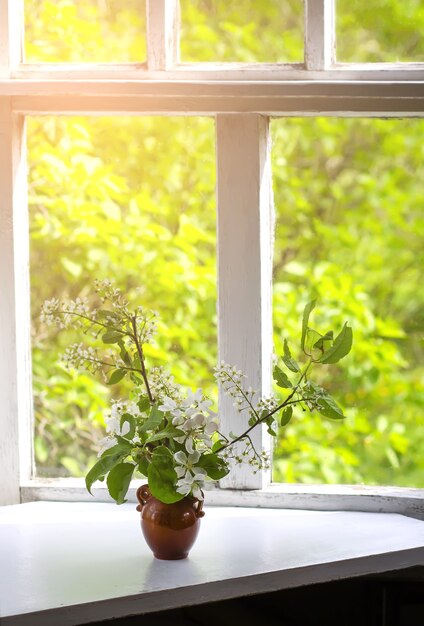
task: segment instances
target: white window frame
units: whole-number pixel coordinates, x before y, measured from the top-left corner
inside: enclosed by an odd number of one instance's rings
[[[273,208],[268,124],[270,117],[305,116],[424,117],[424,63],[341,64],[335,61],[334,0],[305,0],[305,62],[296,64],[186,63],[179,62],[179,0],[147,0],[147,64],[26,64],[23,60],[23,0],[0,0],[0,403],[0,505],[37,499],[88,500],[81,479],[33,480],[32,401],[30,342],[28,223],[25,150],[25,116],[30,114],[207,115],[216,118],[218,233],[218,333],[220,358],[236,364],[248,374],[253,386],[267,395],[271,385],[272,320],[271,315],[271,253],[273,238]],[[424,517],[424,490],[385,487],[272,485],[266,472],[254,474],[243,466],[208,494],[208,503],[231,505],[400,512],[417,517]],[[225,429],[237,430],[238,414],[224,396],[219,397]],[[271,442],[265,430],[255,430],[255,445],[270,450]],[[107,499],[103,485],[94,491],[97,499]]]

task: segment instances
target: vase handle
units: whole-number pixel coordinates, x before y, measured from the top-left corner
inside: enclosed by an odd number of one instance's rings
[[[141,512],[142,508],[146,503],[151,496],[151,493],[147,484],[145,484],[138,488],[136,492],[136,496],[138,500],[139,504],[136,508],[137,511]]]
[[[203,510],[203,500],[201,500],[195,499],[194,504],[193,502],[193,507],[197,518],[200,518],[204,516],[205,514],[205,512]]]

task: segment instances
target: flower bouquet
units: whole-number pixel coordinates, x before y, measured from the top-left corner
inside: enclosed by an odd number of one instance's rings
[[[200,503],[204,497],[203,489],[207,481],[217,481],[227,475],[235,463],[249,463],[255,472],[270,465],[269,454],[255,448],[250,432],[263,423],[271,435],[276,435],[277,426],[285,427],[291,420],[296,405],[327,418],[339,420],[344,418],[342,410],[325,389],[310,379],[311,366],[336,363],[350,352],[352,341],[352,330],[347,323],[335,338],[332,330],[322,334],[309,327],[309,318],[316,301],[309,302],[304,309],[300,344],[306,360],[302,365],[292,357],[287,340],[284,341],[284,353],[273,369],[274,381],[286,397],[261,397],[259,393],[246,384],[245,375],[235,366],[221,362],[215,369],[215,378],[226,394],[231,396],[238,411],[246,414],[246,429],[239,434],[225,433],[220,430],[218,414],[212,410],[212,403],[199,388],[195,391],[183,389],[165,369],[148,364],[145,354],[145,345],[152,341],[156,328],[157,313],[140,306],[132,308],[120,290],[107,280],[96,282],[95,290],[99,301],[98,308],[91,308],[87,300],[78,298],[74,301],[61,301],[55,298],[44,302],[41,319],[47,324],[65,328],[80,328],[86,337],[92,337],[93,344],[78,343],[70,346],[62,357],[69,368],[82,368],[103,376],[107,385],[115,385],[125,378],[131,381],[131,397],[112,401],[110,412],[105,419],[106,435],[100,442],[98,460],[86,475],[86,486],[89,492],[96,481],[105,479],[110,496],[119,504],[124,502],[132,477],[137,473],[148,478],[148,495],[167,506],[188,498]],[[141,508],[146,504],[147,496],[138,494]],[[94,346],[100,341],[105,350]]]

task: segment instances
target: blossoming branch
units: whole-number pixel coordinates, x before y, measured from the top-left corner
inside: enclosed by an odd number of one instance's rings
[[[274,367],[274,380],[286,397],[263,397],[250,386],[246,386],[244,373],[236,367],[222,362],[215,369],[215,379],[232,399],[237,410],[246,414],[246,429],[240,434],[220,432],[218,414],[212,410],[212,403],[201,390],[186,390],[163,368],[147,364],[144,348],[153,338],[156,331],[157,314],[143,307],[131,308],[120,290],[109,281],[96,281],[95,289],[100,305],[93,309],[85,299],[62,301],[54,298],[44,303],[41,316],[45,324],[54,325],[61,329],[81,329],[85,336],[111,348],[104,349],[82,343],[73,344],[64,352],[63,359],[68,368],[83,368],[95,374],[100,373],[108,385],[114,385],[126,378],[131,382],[130,398],[112,400],[110,412],[105,417],[106,435],[99,443],[99,459],[86,475],[86,485],[89,492],[95,481],[106,479],[108,490],[117,503],[123,503],[132,478],[137,473],[147,477],[152,495],[166,503],[176,502],[189,494],[202,501],[205,481],[216,481],[224,477],[235,463],[249,463],[255,471],[269,467],[270,459],[266,452],[256,449],[250,434],[254,428],[264,424],[271,435],[275,436],[277,427],[286,427],[293,415],[293,407],[297,405],[331,419],[344,419],[343,412],[328,392],[308,377],[313,364],[335,364],[351,350],[352,330],[346,323],[335,339],[331,330],[323,335],[308,327],[309,317],[315,305],[314,300],[305,307],[302,323],[301,347],[307,362],[302,366],[292,356],[286,339],[281,364]]]

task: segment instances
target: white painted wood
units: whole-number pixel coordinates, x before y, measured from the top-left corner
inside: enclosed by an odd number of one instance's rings
[[[218,327],[219,359],[242,370],[247,375],[247,384],[257,390],[260,396],[269,396],[271,388],[272,327],[271,294],[273,231],[273,207],[268,119],[257,115],[217,116],[217,177],[218,287]],[[219,398],[222,432],[239,434],[248,428],[248,412],[239,413],[233,406],[234,400],[223,393],[221,388]],[[266,472],[253,474],[250,465],[237,465],[221,482],[221,486],[252,489],[262,487],[267,479]],[[254,444],[258,451],[270,449],[269,436],[265,434],[263,427],[257,427],[251,434]]]
[[[334,4],[335,0],[305,0],[305,64],[307,69],[312,70],[325,70],[331,67],[335,59],[335,8]]]
[[[26,173],[23,117],[12,113],[10,98],[0,98],[0,305],[0,500],[0,504],[19,502],[19,477],[27,479],[31,476],[31,399],[29,308],[29,289],[28,270],[29,264],[26,189]]]
[[[91,97],[95,98],[110,97],[153,97],[167,99],[180,98],[217,99],[232,99],[227,109],[237,113],[244,99],[270,99],[270,110],[272,110],[272,98],[326,98],[348,98],[380,101],[387,98],[394,99],[424,99],[424,81],[378,81],[304,80],[242,81],[196,80],[163,80],[111,79],[101,80],[75,79],[63,80],[39,79],[0,79],[0,95],[5,96],[49,97],[53,98],[62,95],[72,97]],[[303,100],[297,110],[302,111]],[[172,103],[165,106],[172,111]]]
[[[187,560],[171,562],[155,560],[146,545],[139,529],[139,516],[133,505],[42,503],[0,508],[0,619],[3,626],[64,626],[145,613],[192,604],[196,604],[394,570],[424,564],[424,523],[401,516],[361,513],[290,511],[270,509],[217,508],[207,507],[198,538]]]
[[[0,77],[9,77],[12,71],[14,71],[23,60],[23,0],[0,0]]]
[[[232,63],[181,63],[166,72],[167,80],[195,81],[199,80],[240,81],[285,81],[289,80],[350,81],[424,81],[424,63],[411,63],[407,62],[389,63],[350,64],[336,63],[327,70],[309,70],[302,64]],[[98,64],[94,63],[76,64],[21,64],[11,74],[12,78],[36,80],[44,79],[55,80],[101,79],[142,80],[163,80],[164,75],[163,71],[147,69],[147,64],[124,63],[120,64]]]
[[[60,96],[49,98],[40,96],[26,97],[12,97],[13,110],[29,115],[126,115],[130,116],[151,115],[212,116],[218,114],[233,113],[234,104],[221,98],[215,99],[190,98],[165,101],[161,98],[146,96],[127,98],[84,98]],[[387,99],[368,101],[341,99],[318,99],[305,101],[303,110],[299,110],[299,100],[293,97],[279,99],[275,98],[271,103],[265,99],[245,98],[237,107],[237,113],[257,113],[273,117],[310,117],[323,116],[334,117],[391,118],[424,117],[424,99]]]
[[[180,6],[179,5],[179,0],[147,0],[146,6],[147,14],[147,65],[149,70],[168,70],[175,66],[179,59]]]
[[[92,81],[88,80],[66,81],[35,81],[15,79],[0,81],[0,95],[12,95],[14,110],[25,113],[90,114],[159,114],[210,115],[222,113],[258,113],[275,116],[294,114],[347,114],[355,113],[366,115],[370,114],[393,115],[422,114],[424,110],[424,81],[409,82],[286,81],[259,82],[253,81],[123,81],[118,80]]]
[[[261,490],[220,490],[211,485],[205,491],[206,503],[210,506],[234,506],[268,508],[353,511],[391,513],[397,513],[418,519],[424,520],[424,489],[391,487],[376,487],[349,485],[311,485],[274,483]],[[112,502],[105,484],[97,483],[93,490],[94,498],[86,490],[83,479],[69,478],[59,479],[35,479],[21,483],[21,502],[28,502],[40,500],[74,502]],[[143,481],[133,481],[127,496],[129,502],[137,502],[135,492]]]

